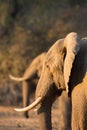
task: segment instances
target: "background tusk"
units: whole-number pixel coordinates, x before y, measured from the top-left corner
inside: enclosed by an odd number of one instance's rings
[[[18,112],[24,112],[34,108],[36,106],[41,102],[42,98],[43,97],[38,97],[32,104],[24,108],[20,108],[20,109],[15,108],[14,110]]]
[[[16,81],[23,81],[25,79],[21,78],[15,77],[11,75],[9,75],[9,78]]]

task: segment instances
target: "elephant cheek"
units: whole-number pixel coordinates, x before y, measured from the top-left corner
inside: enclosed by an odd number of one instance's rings
[[[53,83],[53,80],[51,76],[49,75],[47,76],[42,77],[44,76],[42,76],[39,81],[37,85],[36,94],[36,98],[39,97],[43,97],[43,98],[49,95],[49,91]]]
[[[59,89],[63,89],[62,90],[64,89],[65,91],[65,83],[64,78],[62,72],[57,72],[57,70],[54,74],[53,72],[53,79],[55,84],[59,91]]]

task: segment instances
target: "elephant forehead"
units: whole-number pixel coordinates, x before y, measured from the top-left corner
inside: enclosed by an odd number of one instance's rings
[[[52,51],[56,51],[55,50],[57,51],[60,50],[62,46],[64,43],[64,39],[60,39],[56,41],[49,50],[48,53]]]
[[[54,54],[56,55],[49,55],[51,56],[47,58],[45,62],[45,66],[49,66],[51,72],[54,72],[56,70],[62,70],[63,66],[63,57],[62,59],[63,55],[59,54]]]
[[[61,55],[61,52],[63,48],[64,43],[63,45],[64,41],[64,39],[61,39],[59,40],[54,44],[53,45],[49,50],[45,58],[45,62],[54,61],[58,59],[58,57],[62,56]]]

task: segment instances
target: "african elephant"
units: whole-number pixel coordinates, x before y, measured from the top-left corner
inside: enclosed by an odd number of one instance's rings
[[[37,106],[37,110],[38,116],[40,119],[41,126],[41,130],[52,130],[51,115],[51,111],[52,105],[56,98],[56,97],[60,96],[63,91],[66,91],[69,96],[71,97],[72,107],[72,130],[87,130],[87,88],[86,90],[87,82],[87,40],[81,39],[76,32],[71,32],[64,38],[59,40],[55,43],[53,45],[48,51],[46,54],[43,64],[42,72],[36,88],[36,98],[35,102],[28,106],[24,108],[16,109],[15,110],[20,112],[29,110]]]
[[[23,88],[23,107],[24,107],[30,104],[30,98],[33,92],[34,94],[35,92],[37,83],[41,73],[43,61],[46,54],[46,52],[42,53],[33,59],[33,60],[25,72],[23,76],[24,77],[18,78],[11,75],[10,76],[11,79],[15,81],[19,81],[19,82],[21,81],[23,85],[22,84]],[[70,102],[70,98],[69,100],[65,92],[61,95],[61,96],[58,102],[59,102],[58,105],[58,109],[59,107],[58,112],[59,110],[62,115],[62,120],[64,121],[61,126],[61,124],[60,123],[60,128],[63,130],[68,130],[69,127],[69,130],[70,130],[70,121],[71,117]],[[27,119],[29,117],[29,113],[27,110],[24,114],[24,115]],[[63,101],[63,105],[62,103]],[[67,121],[66,119],[67,117]]]
[[[23,103],[23,107],[24,107],[30,104],[30,98],[33,93],[35,93],[37,82],[40,76],[42,68],[44,58],[46,54],[46,52],[44,52],[40,54],[36,57],[35,57],[29,66],[26,70],[23,76],[24,77],[18,77],[20,78],[16,77],[15,77],[11,75],[10,76],[10,77],[12,80],[22,82],[22,91]],[[29,115],[28,111],[24,113],[24,115],[27,119],[29,116]]]

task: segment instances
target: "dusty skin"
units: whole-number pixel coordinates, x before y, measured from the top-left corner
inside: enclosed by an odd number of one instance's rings
[[[28,113],[30,113],[30,117],[31,118],[27,119],[23,116],[23,113],[19,113],[14,111],[15,106],[10,107],[4,106],[0,106],[0,130],[35,130],[39,129],[39,121],[37,117],[37,113],[33,110],[32,110]],[[56,105],[56,102],[55,102],[52,109],[52,115],[53,117],[52,120],[53,118],[52,122],[53,126],[53,130],[58,130],[56,129],[60,130],[59,127],[60,129],[60,125],[64,125],[60,123],[62,123],[62,115],[60,111]]]

